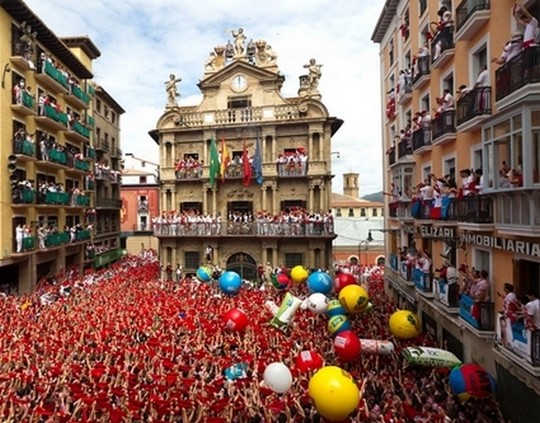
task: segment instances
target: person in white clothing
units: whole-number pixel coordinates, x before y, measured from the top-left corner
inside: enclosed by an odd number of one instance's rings
[[[529,330],[536,330],[540,329],[540,300],[535,293],[531,291],[527,295],[528,302],[525,306],[526,318],[526,325]]]
[[[539,35],[539,24],[537,19],[522,5],[520,1],[517,1],[513,9],[513,15],[517,22],[525,27],[523,38],[523,50],[537,45],[537,39]]]
[[[15,229],[16,235],[16,252],[18,253],[22,252],[22,251],[24,232],[23,228],[21,224],[18,224]]]

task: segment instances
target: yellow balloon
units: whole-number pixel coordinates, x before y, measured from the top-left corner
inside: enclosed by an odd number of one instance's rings
[[[297,265],[291,270],[290,274],[291,278],[294,283],[303,283],[308,279],[309,275],[309,271],[305,267],[301,265]]]
[[[407,310],[398,310],[392,314],[389,320],[389,327],[390,331],[396,338],[405,339],[410,339],[414,338],[420,334],[420,325],[419,320],[415,313]]]
[[[326,419],[332,421],[340,421],[346,419],[358,406],[360,399],[360,392],[355,382],[350,374],[341,368],[334,366],[326,366],[317,371],[312,377],[309,382],[308,389],[308,393],[317,411]]]
[[[348,313],[355,314],[361,313],[365,310],[368,305],[369,301],[369,296],[367,292],[363,287],[359,285],[354,284],[345,286],[339,293],[339,299],[341,303]]]

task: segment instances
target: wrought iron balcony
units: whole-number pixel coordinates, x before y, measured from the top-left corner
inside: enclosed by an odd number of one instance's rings
[[[413,132],[412,137],[413,151],[416,152],[423,149],[431,147],[431,143],[432,133],[430,127],[422,127]]]
[[[450,59],[453,54],[454,45],[453,32],[453,26],[448,26],[438,32],[432,40],[431,43],[431,56],[432,62],[431,64],[433,68],[441,67],[444,64]]]
[[[406,156],[413,155],[412,140],[409,136],[408,138],[405,138],[398,143],[398,160]]]
[[[464,40],[468,40],[474,36],[483,24],[489,20],[490,0],[464,0],[456,7],[456,41]]]
[[[432,120],[432,144],[442,143],[448,140],[446,136],[454,137],[456,132],[455,118],[456,110],[447,110],[443,112],[439,116]]]
[[[496,341],[500,348],[511,353],[518,357],[523,359],[533,366],[537,367],[540,366],[540,330],[531,330],[525,326],[523,319],[511,319],[502,313],[498,313],[496,329]]]
[[[494,318],[494,303],[490,302],[475,302],[473,298],[462,293],[460,300],[459,313],[460,318],[479,331],[495,331]]]
[[[496,72],[496,101],[498,102],[524,86],[535,83],[540,82],[540,46],[532,46],[525,49],[518,55],[500,67]]]
[[[430,55],[426,56],[422,56],[417,59],[417,62],[413,71],[413,79],[412,81],[413,85],[413,89],[417,89],[424,85],[424,83],[428,81],[428,78],[423,78],[429,76],[431,71],[430,68]]]
[[[491,115],[492,111],[491,106],[491,87],[480,87],[472,90],[457,101],[457,125],[459,126],[464,124],[474,118],[485,115]]]

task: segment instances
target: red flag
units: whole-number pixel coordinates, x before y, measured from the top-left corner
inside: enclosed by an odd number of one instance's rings
[[[250,163],[245,141],[244,139],[243,150],[242,160],[243,166],[243,184],[247,187],[250,183],[252,176],[252,170],[251,163]]]

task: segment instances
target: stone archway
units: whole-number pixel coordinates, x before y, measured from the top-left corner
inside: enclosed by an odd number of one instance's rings
[[[244,279],[253,281],[257,280],[257,267],[255,259],[250,255],[241,251],[230,256],[226,263],[226,270],[230,271],[234,271],[240,275]]]

